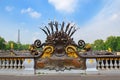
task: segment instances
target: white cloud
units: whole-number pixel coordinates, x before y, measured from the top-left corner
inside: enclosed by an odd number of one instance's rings
[[[77,31],[73,37],[74,37],[77,42],[79,39],[83,39],[87,42],[91,42],[90,43],[97,39],[104,39],[104,40],[109,36],[113,35],[114,36],[120,36],[120,1],[118,0],[113,0],[107,3],[106,4],[104,8],[97,14],[99,15],[96,15],[89,23],[85,23],[87,24],[83,26],[82,25],[79,31]]]
[[[10,12],[15,8],[11,6],[10,6],[6,6],[5,9],[6,11]]]
[[[119,18],[120,15],[115,13],[115,14],[112,15],[111,18],[112,21],[117,20],[115,19]]]
[[[22,14],[26,14],[25,13],[29,15],[30,17],[35,18],[40,18],[41,17],[41,13],[40,13],[36,11],[31,8],[26,8],[28,9],[22,9],[21,12]]]
[[[60,11],[61,12],[65,12],[69,13],[74,12],[77,5],[78,0],[48,0],[48,2],[54,6],[56,10]]]

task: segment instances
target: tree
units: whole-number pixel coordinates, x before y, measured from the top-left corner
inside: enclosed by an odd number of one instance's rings
[[[114,51],[116,51],[118,45],[117,38],[118,37],[113,36],[109,36],[111,37],[108,37],[105,43],[106,49],[110,48]]]
[[[117,39],[117,44],[116,51],[120,51],[120,36],[118,36]]]
[[[4,50],[5,49],[5,45],[6,41],[5,42],[4,38],[0,37],[0,50]]]
[[[103,40],[102,39],[98,39],[94,41],[94,44],[92,44],[92,48],[95,50],[105,50],[105,45]]]
[[[22,50],[28,50],[30,45],[28,44],[23,44],[22,46]]]
[[[11,45],[13,44],[13,49],[16,50],[18,49],[17,43],[16,43],[13,41],[8,41],[8,43],[6,45],[6,49],[9,50],[11,49]]]

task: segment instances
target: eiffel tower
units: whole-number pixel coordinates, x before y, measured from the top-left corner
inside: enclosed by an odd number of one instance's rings
[[[18,39],[17,43],[20,44],[20,30],[18,28]]]

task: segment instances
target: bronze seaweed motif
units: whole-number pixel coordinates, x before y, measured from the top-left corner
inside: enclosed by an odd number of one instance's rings
[[[42,55],[36,60],[37,65],[35,66],[40,69],[47,69],[45,68],[51,69],[55,69],[56,71],[68,69],[85,69],[85,62],[83,58],[82,60],[79,56],[79,53],[77,49],[77,48],[81,47],[79,48],[84,48],[85,44],[86,43],[82,40],[79,40],[78,44],[76,44],[73,40],[73,38],[71,38],[73,34],[77,31],[76,27],[70,23],[68,23],[65,27],[65,22],[62,22],[62,24],[58,24],[58,22],[56,21],[52,21],[48,23],[48,28],[46,25],[45,28],[40,28],[46,35],[47,37],[45,43],[42,43],[42,45],[40,40],[36,40],[34,43],[34,46],[38,48],[42,48],[42,52],[41,50]]]

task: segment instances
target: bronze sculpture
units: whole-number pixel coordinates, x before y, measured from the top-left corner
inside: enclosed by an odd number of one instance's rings
[[[40,48],[42,48],[42,51],[39,52],[41,52],[40,57],[36,60],[37,66],[36,64],[36,68],[41,69],[47,69],[45,68],[52,70],[50,69],[55,69],[57,71],[61,70],[64,71],[66,69],[85,69],[85,60],[79,57],[79,54],[77,48],[84,48],[85,44],[86,43],[82,40],[79,40],[77,45],[74,41],[73,38],[70,37],[78,30],[75,27],[75,25],[71,25],[71,23],[68,23],[65,27],[65,23],[63,21],[62,24],[58,24],[58,22],[56,21],[52,21],[48,23],[48,28],[46,25],[44,29],[43,28],[39,28],[46,34],[47,37],[45,43],[42,43],[42,45],[40,40],[36,40],[34,43],[33,47]],[[36,56],[39,53],[33,49],[32,51],[31,49],[32,53],[34,52]]]

